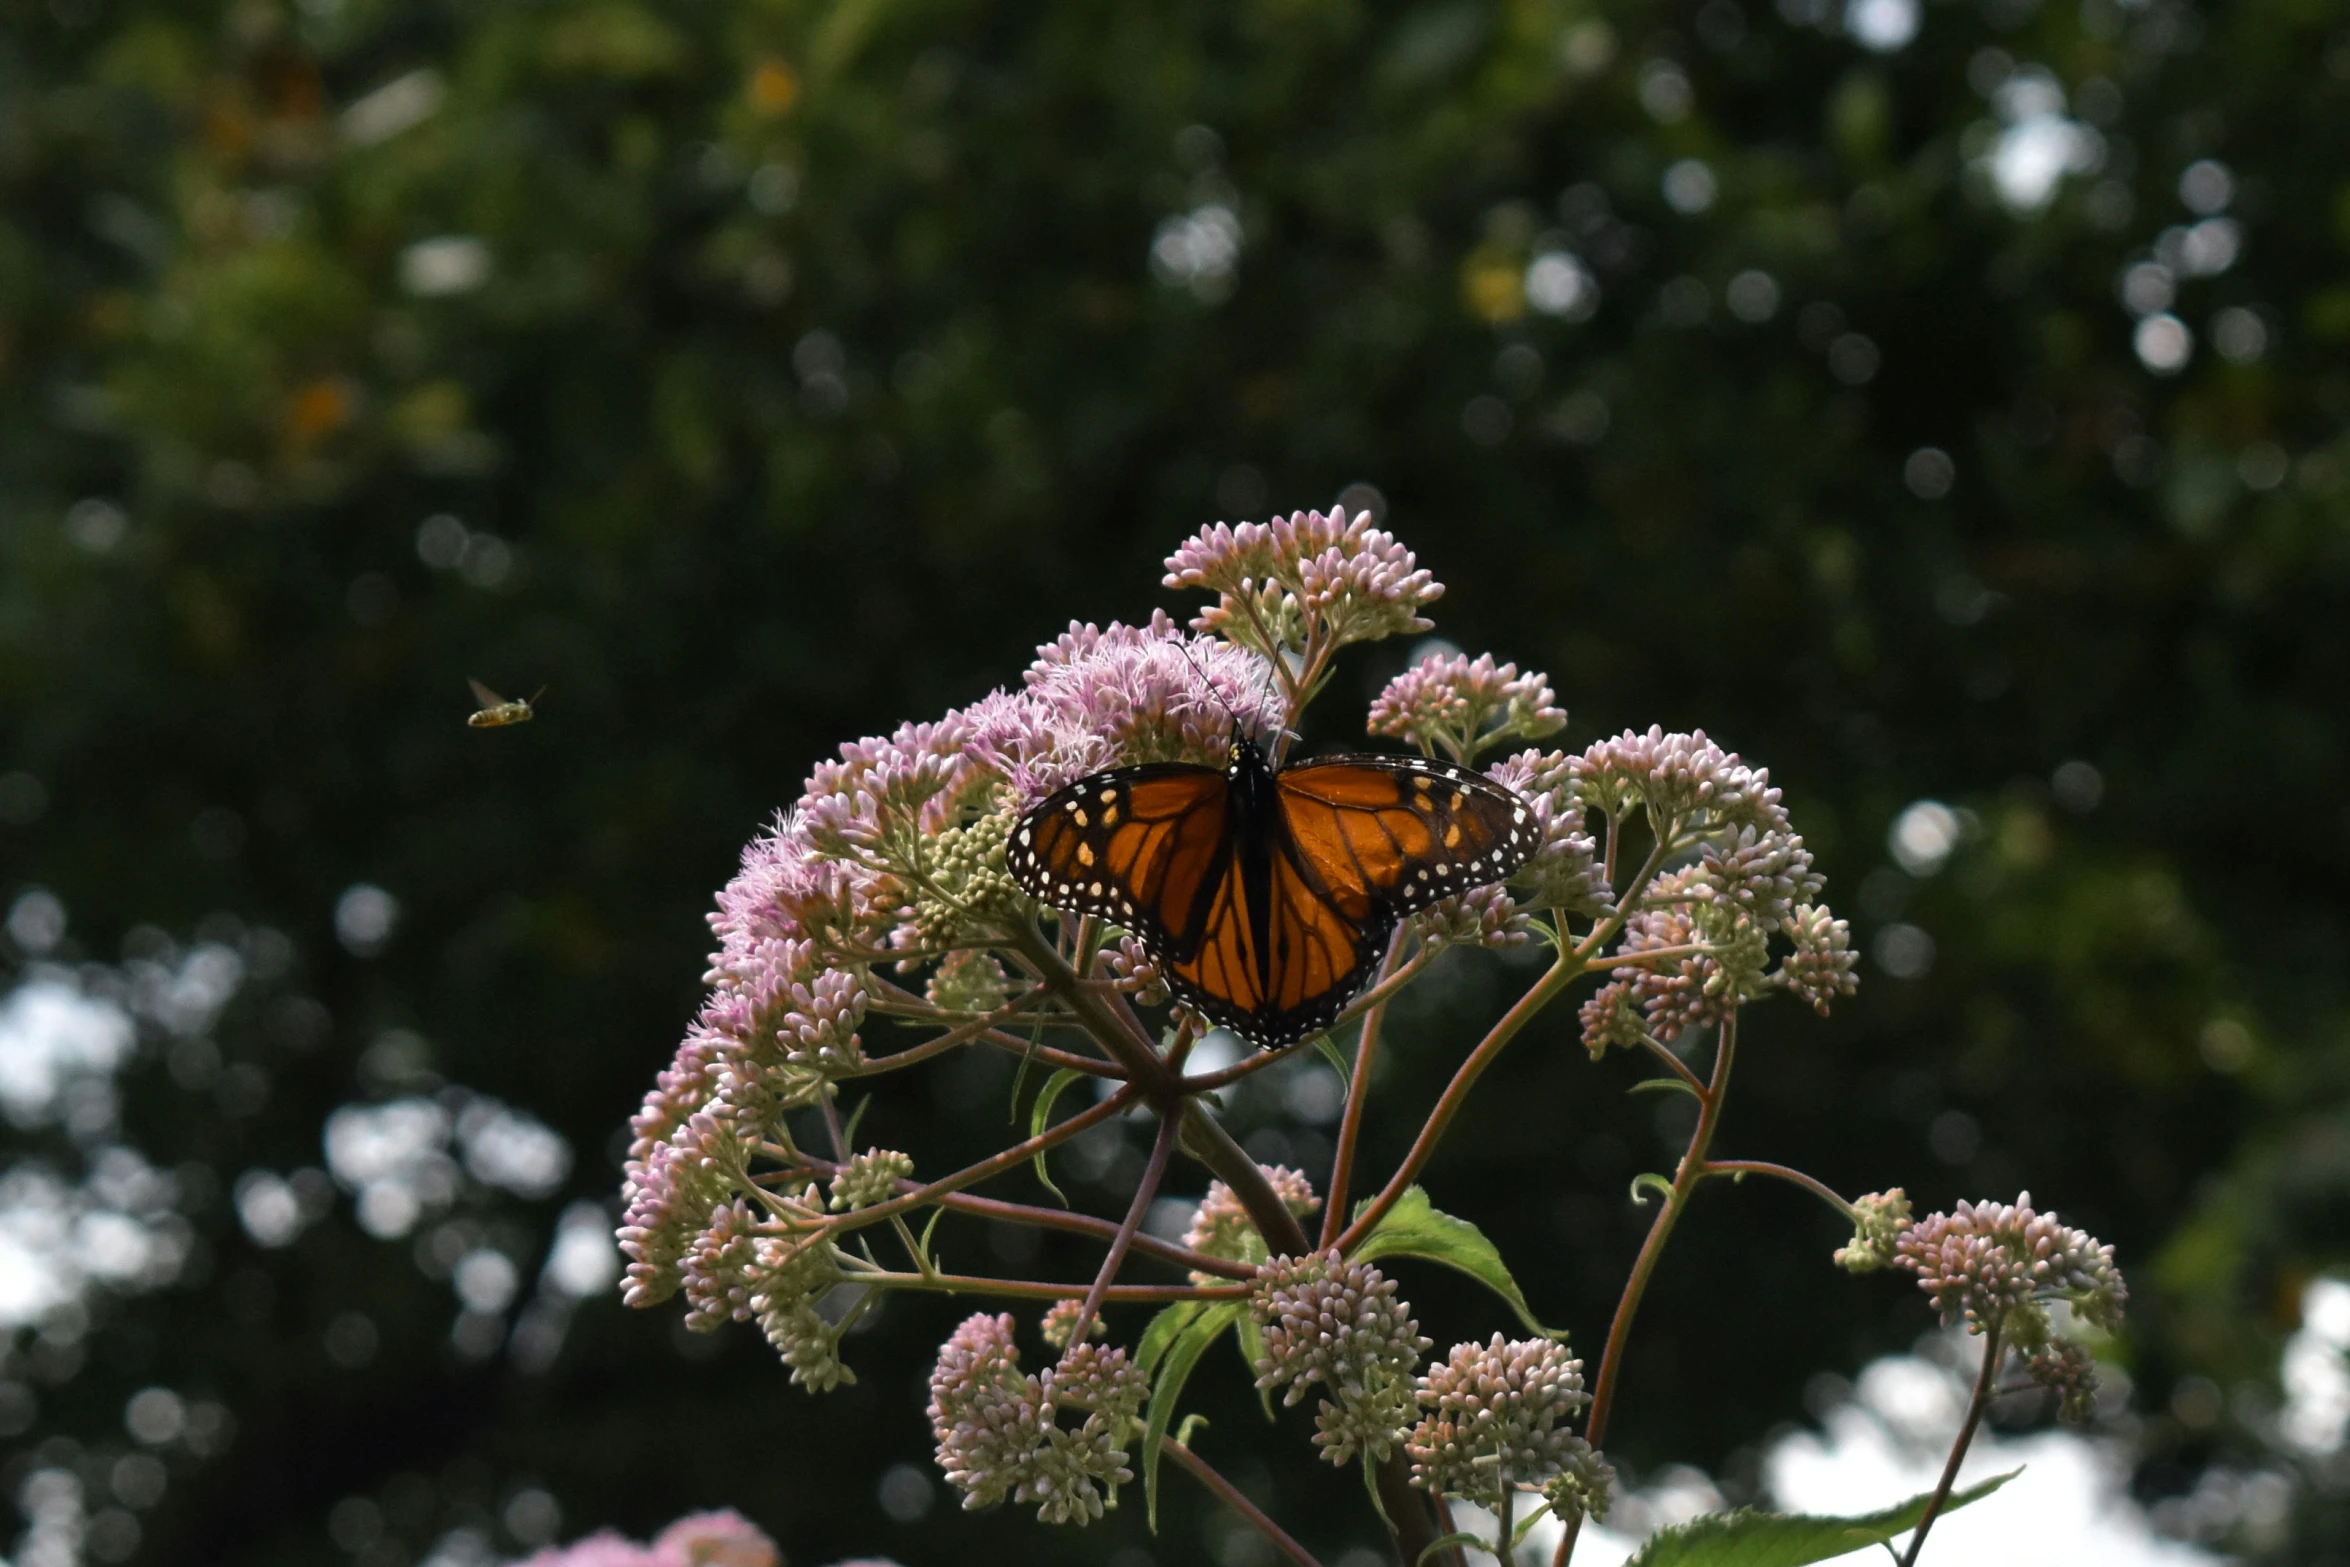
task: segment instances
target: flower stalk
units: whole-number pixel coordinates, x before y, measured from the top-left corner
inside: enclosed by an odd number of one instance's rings
[[[1706,1156],[1718,1124],[1735,1057],[1737,1032],[1735,1014],[1721,1022],[1709,1081],[1699,1096],[1700,1114],[1669,1189],[1652,1223],[1619,1300],[1602,1354],[1585,1429],[1586,1439],[1596,1447],[1604,1441],[1631,1327],[1675,1226],[1707,1172]],[[1582,1514],[1569,1518],[1553,1559],[1555,1567],[1568,1567],[1580,1532]]]
[[[1900,1567],[1915,1567],[1926,1536],[1949,1498],[1968,1450],[1989,1405],[2002,1352],[1999,1325],[1995,1322],[1986,1330],[1981,1364],[1966,1415],[1936,1487],[1900,1561]]]

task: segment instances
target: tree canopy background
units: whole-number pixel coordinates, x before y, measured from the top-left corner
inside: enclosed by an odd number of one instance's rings
[[[881,1499],[892,1464],[928,1465],[920,1377],[958,1302],[856,1339],[857,1387],[809,1400],[748,1327],[697,1340],[603,1292],[515,1337],[565,1201],[613,1202],[622,1125],[696,1003],[709,900],[748,839],[836,742],[980,696],[1070,621],[1147,616],[1165,551],[1207,520],[1367,503],[1447,585],[1438,635],[1551,673],[1579,745],[1623,726],[1701,727],[1774,772],[1873,963],[1834,1020],[1765,1008],[1727,1145],[1922,1202],[2032,1193],[2117,1246],[2135,1289],[2125,1357],[2141,1495],[2179,1496],[2215,1461],[2293,1476],[2293,1522],[2236,1546],[2303,1561],[2344,1537],[2336,1467],[2274,1446],[2277,1351],[2309,1278],[2350,1260],[2350,810],[2342,794],[2350,532],[2350,16],[2328,0],[1952,0],[1159,4],[564,0],[18,0],[0,37],[0,815],[6,963],[183,963],[194,941],[238,951],[247,980],[199,1041],[151,1032],[122,1078],[121,1137],[169,1172],[194,1245],[178,1277],[20,1326],[0,1367],[0,1481],[64,1466],[102,1507],[133,1393],[161,1385],[217,1413],[156,1502],[90,1546],[148,1561],[407,1563],[465,1525],[496,1547],[736,1504],[800,1559],[1196,1559],[1222,1526],[1189,1496],[1154,1543],[1133,1506],[1085,1533]],[[1722,1190],[1701,1203],[1644,1316],[1611,1452],[1708,1464],[1735,1494],[1811,1376],[1905,1345],[1930,1319],[1915,1291],[1834,1271],[1832,1226],[1794,1191]],[[1645,1220],[1625,1193],[1674,1132],[1557,1015],[1504,1058],[1429,1183],[1501,1242],[1542,1315],[1595,1345]],[[541,1118],[576,1152],[559,1191],[479,1202],[381,1240],[317,1171],[328,1113],[450,1085]],[[1368,1542],[1360,1499],[1225,1375],[1209,1399],[1218,1451],[1318,1548]],[[1375,1139],[1402,1140],[1499,984],[1469,964],[1400,1024]],[[980,1151],[1003,1140],[1007,1082],[978,1069],[877,1109],[897,1146]],[[491,1249],[524,1281],[499,1311],[459,1311],[451,1253]],[[1316,715],[1327,746],[1410,649],[1364,653]],[[1465,1285],[1408,1283],[1439,1343],[1492,1326]],[[468,731],[465,678],[545,699],[530,726]],[[1895,858],[1887,833],[1913,801],[1948,804],[1947,854]],[[251,1192],[290,1192],[308,1227],[267,1248],[237,1216]],[[26,1124],[20,1154],[79,1173],[92,1138]]]

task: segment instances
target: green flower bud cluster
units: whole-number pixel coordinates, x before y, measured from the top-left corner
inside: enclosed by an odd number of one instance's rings
[[[909,1154],[889,1150],[871,1149],[854,1155],[832,1179],[829,1209],[834,1212],[872,1207],[895,1196],[895,1182],[911,1177],[915,1163]]]

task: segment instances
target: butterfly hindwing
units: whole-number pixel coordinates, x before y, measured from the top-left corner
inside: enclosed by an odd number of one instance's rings
[[[1047,798],[1017,824],[1008,861],[1015,880],[1046,905],[1102,917],[1137,934],[1178,1000],[1269,1049],[1327,1028],[1370,977],[1399,918],[1447,896],[1506,879],[1531,858],[1537,839],[1530,813],[1518,796],[1465,768],[1415,757],[1354,756],[1320,759],[1272,773],[1255,746],[1243,744],[1228,771],[1173,763],[1094,773]]]
[[[1410,913],[1456,893],[1508,879],[1531,858],[1539,839],[1531,813],[1517,795],[1464,767],[1423,758],[1348,756],[1304,762],[1275,775],[1291,843],[1340,913],[1359,921],[1381,906],[1396,915]]]

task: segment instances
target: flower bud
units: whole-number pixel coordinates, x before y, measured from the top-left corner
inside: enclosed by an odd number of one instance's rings
[[[1912,1223],[1910,1201],[1901,1187],[1881,1193],[1864,1194],[1853,1203],[1855,1231],[1852,1243],[1837,1250],[1833,1257],[1837,1266],[1856,1275],[1876,1271],[1893,1264],[1895,1243]]]
[[[853,1156],[832,1178],[829,1210],[835,1212],[872,1207],[895,1196],[896,1182],[911,1177],[914,1167],[912,1156],[891,1150],[869,1149]]]

